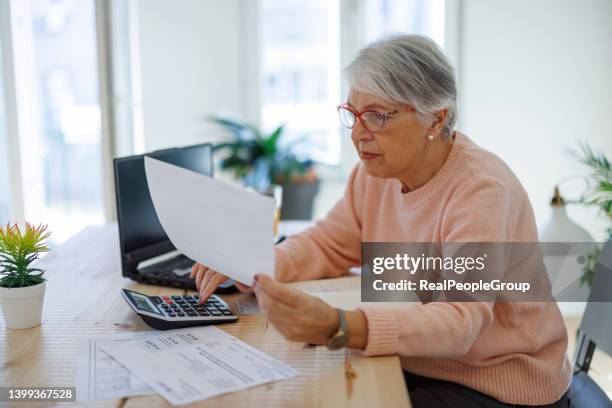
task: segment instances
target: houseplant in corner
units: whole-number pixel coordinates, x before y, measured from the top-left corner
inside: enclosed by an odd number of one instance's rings
[[[46,241],[51,233],[46,231],[47,227],[42,225],[36,226],[26,222],[23,230],[16,224],[8,224],[4,227],[0,226],[0,302],[7,329],[22,329],[36,326],[41,323],[41,318],[45,287],[44,271],[32,266],[41,253],[49,250]]]
[[[312,211],[315,196],[318,191],[319,181],[314,168],[314,162],[310,160],[300,160],[293,152],[294,147],[299,143],[304,142],[304,137],[282,147],[280,141],[284,132],[284,126],[279,126],[269,134],[265,134],[254,126],[243,122],[225,117],[212,116],[208,119],[227,130],[232,135],[233,141],[216,144],[212,150],[216,153],[223,151],[228,152],[221,162],[221,169],[233,171],[235,177],[244,179],[246,186],[251,187],[258,191],[264,192],[273,184],[280,184],[283,188],[281,219],[311,219]]]
[[[586,143],[581,143],[581,153],[573,153],[579,162],[590,169],[590,173],[588,178],[590,186],[579,201],[585,205],[597,207],[602,214],[606,216],[609,222],[607,229],[608,239],[612,238],[612,164],[602,152],[596,152]],[[597,246],[586,258],[581,279],[581,285],[588,285],[590,288],[594,274],[594,269],[601,251],[601,247]]]

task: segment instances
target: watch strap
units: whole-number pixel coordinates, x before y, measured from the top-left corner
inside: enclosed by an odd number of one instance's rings
[[[348,326],[346,321],[345,312],[345,311],[339,308],[335,308],[338,312],[339,318],[339,329],[338,331],[343,333],[348,336]]]

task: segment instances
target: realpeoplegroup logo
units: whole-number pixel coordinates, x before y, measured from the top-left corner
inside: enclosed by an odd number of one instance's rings
[[[581,282],[585,259],[597,243],[540,243],[536,242],[520,243],[415,243],[363,242],[362,247],[361,299],[366,302],[419,301],[425,302],[438,301],[541,301],[587,301]],[[604,263],[596,267],[612,271],[612,266]],[[595,301],[612,301],[612,294],[608,294],[603,298]]]

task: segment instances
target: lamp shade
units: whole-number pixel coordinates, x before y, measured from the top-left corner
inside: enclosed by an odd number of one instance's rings
[[[561,207],[551,207],[551,212],[548,220],[541,228],[539,232],[539,238],[541,242],[591,242],[594,240],[586,230],[575,223],[568,217],[565,207]]]
[[[564,199],[560,196],[558,188],[555,188],[555,194],[551,202],[549,218],[539,229],[539,242],[551,242],[564,243],[570,245],[558,245],[551,247],[544,247],[548,250],[544,257],[544,262],[552,287],[552,293],[555,298],[561,293],[564,299],[573,299],[573,302],[560,302],[559,306],[563,315],[568,316],[581,316],[584,310],[585,302],[588,298],[589,290],[580,284],[580,279],[583,273],[583,255],[590,252],[594,245],[592,236],[583,228],[571,220],[567,214]]]
[[[550,214],[548,219],[539,231],[539,238],[541,242],[593,242],[593,238],[586,230],[575,223],[569,218],[566,211],[565,202],[561,196],[558,187],[555,187],[554,195],[551,201]]]

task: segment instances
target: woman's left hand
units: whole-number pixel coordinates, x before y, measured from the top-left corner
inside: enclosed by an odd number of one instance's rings
[[[329,338],[335,334],[339,326],[338,312],[332,307],[317,297],[312,296],[281,283],[266,275],[258,274],[255,278],[254,290],[261,309],[273,326],[288,340],[321,345],[327,344]]]

